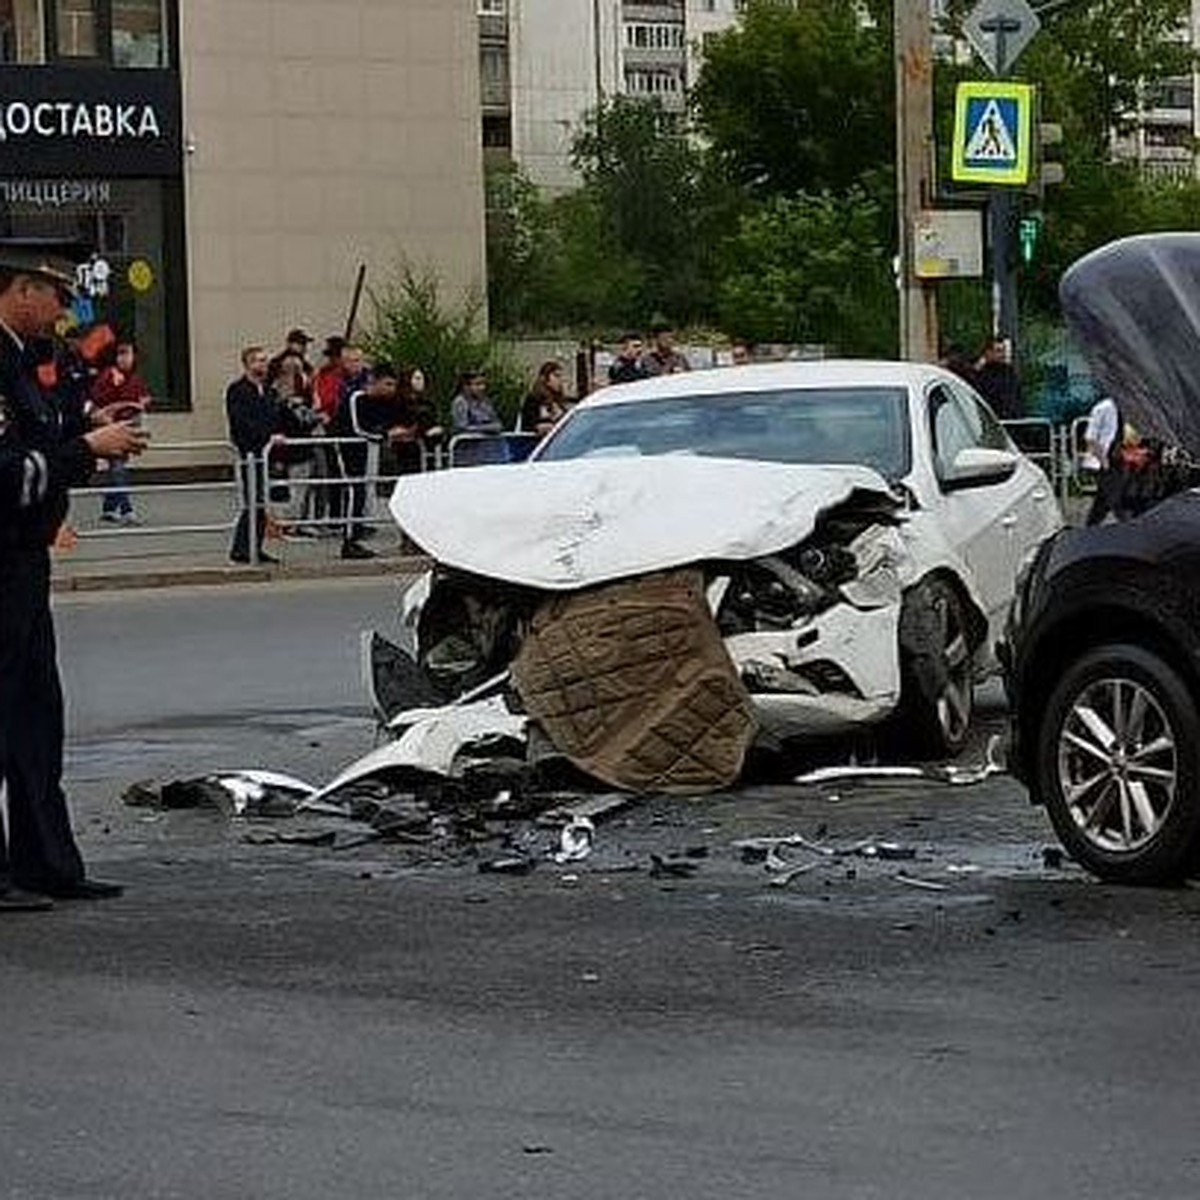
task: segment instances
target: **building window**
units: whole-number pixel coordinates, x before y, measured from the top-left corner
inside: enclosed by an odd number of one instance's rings
[[[0,62],[7,64],[41,64],[44,60],[43,14],[40,0],[0,0]]]
[[[502,16],[506,14],[506,6],[507,0],[478,0],[477,11],[478,15],[482,16],[489,15],[497,15]]]
[[[483,47],[480,51],[480,75],[481,101],[485,108],[506,108],[509,104],[509,67],[507,51],[501,48]]]
[[[164,68],[169,66],[166,0],[43,0],[48,7],[44,24],[47,47],[45,58],[52,62],[92,62],[122,68]]]
[[[115,66],[135,68],[160,68],[166,66],[164,26],[161,0],[113,0],[111,28],[112,44],[112,59]]]
[[[647,96],[676,95],[683,90],[682,76],[678,71],[635,68],[625,71],[626,90],[630,95]]]
[[[682,50],[685,45],[685,34],[683,25],[675,23],[628,23],[625,27],[625,43],[628,48],[658,50]]]
[[[56,0],[54,29],[56,57],[66,59],[86,59],[99,57],[99,37],[97,4],[96,0]]]
[[[512,142],[511,122],[509,116],[497,115],[484,115],[482,129],[483,147],[490,149],[506,149],[511,147]]]

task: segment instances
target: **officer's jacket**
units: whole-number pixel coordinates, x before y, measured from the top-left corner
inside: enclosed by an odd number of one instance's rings
[[[36,379],[31,353],[23,350],[6,330],[0,326],[0,554],[48,546],[66,515],[69,486],[85,484],[95,467],[95,460],[78,427],[68,425],[54,395],[45,394]]]

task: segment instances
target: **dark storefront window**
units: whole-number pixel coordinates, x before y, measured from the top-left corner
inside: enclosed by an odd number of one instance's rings
[[[7,64],[38,64],[44,61],[44,16],[41,0],[0,0],[0,62]]]
[[[135,338],[140,349],[139,368],[162,409],[179,408],[184,382],[179,376],[187,360],[179,355],[171,314],[178,315],[186,301],[180,290],[179,248],[173,244],[172,231],[177,225],[181,186],[174,180],[140,179],[34,179],[0,178],[0,237],[46,238],[92,249],[92,288],[99,293],[83,301],[78,316],[109,324],[119,336]]]
[[[49,6],[45,14],[45,30],[50,49],[46,57],[51,62],[94,62],[119,68],[159,69],[169,66],[167,14],[163,0],[24,0],[28,4],[40,8],[43,2]],[[4,4],[9,0],[0,0],[0,13]],[[23,0],[12,0],[19,6]]]
[[[174,0],[0,0],[0,48],[9,67],[0,71],[0,237],[46,238],[73,244],[83,262],[80,280],[82,295],[72,316],[76,323],[103,323],[139,345],[139,366],[161,409],[187,409],[189,374],[181,96],[178,71],[168,63],[179,21]]]

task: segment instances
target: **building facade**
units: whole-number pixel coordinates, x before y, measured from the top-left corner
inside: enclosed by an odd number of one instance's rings
[[[369,282],[381,283],[402,258],[437,271],[449,294],[485,282],[476,0],[6,0],[0,2],[0,236],[50,236],[75,241],[93,256],[79,318],[103,320],[140,343],[141,365],[156,398],[155,439],[170,442],[224,437],[223,392],[245,344],[279,345],[287,328],[301,325],[319,337],[344,330],[359,264],[366,264]]]
[[[570,145],[583,117],[605,97],[620,94],[659,99],[668,112],[684,112],[687,89],[699,74],[705,41],[735,23],[743,0],[477,0],[483,89],[483,138],[488,155],[512,159],[535,184],[552,191],[569,189],[578,182],[570,164]]]

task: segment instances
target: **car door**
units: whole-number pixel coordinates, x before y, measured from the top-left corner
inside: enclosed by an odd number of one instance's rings
[[[968,448],[1012,450],[1011,443],[995,416],[967,389],[944,382],[936,382],[927,389],[926,400],[932,464],[937,483],[934,516],[952,548],[967,564],[994,633],[1001,629],[1014,589],[1020,549],[1022,510],[1035,483],[1020,466],[1005,478],[956,487],[949,484],[950,468],[959,452]]]
[[[1014,486],[1016,524],[1010,527],[1014,564],[1018,571],[1038,545],[1062,526],[1062,516],[1049,475],[1036,462],[1022,454],[1013,482]],[[1006,439],[1014,450],[1021,451],[986,403],[969,386],[954,384],[955,390],[978,409],[987,440],[985,444],[998,446]],[[1054,441],[1049,437],[1051,448]]]

